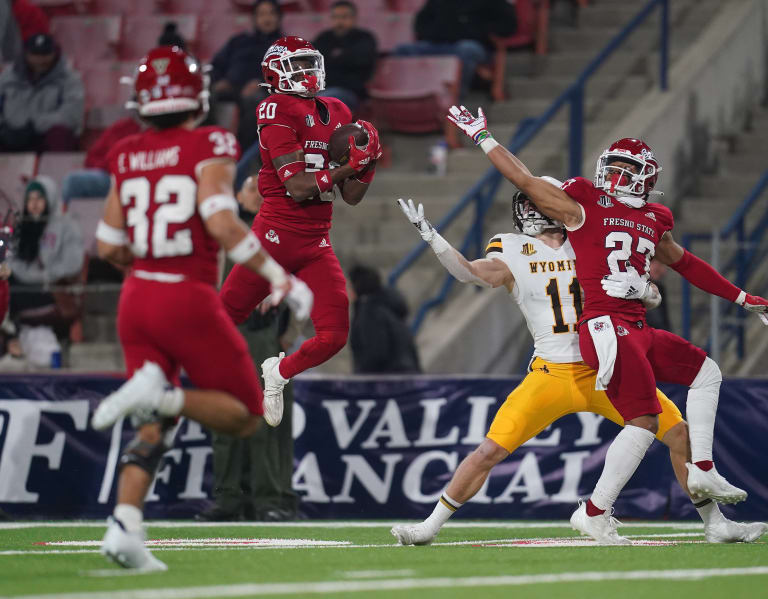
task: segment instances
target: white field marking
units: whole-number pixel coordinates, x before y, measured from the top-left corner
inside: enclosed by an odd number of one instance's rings
[[[492,576],[390,579],[363,581],[322,581],[295,583],[248,583],[244,584],[170,588],[165,587],[139,590],[60,593],[19,596],[19,599],[200,599],[214,597],[235,597],[265,595],[301,595],[352,592],[394,591],[433,588],[450,588],[497,587],[560,583],[596,582],[623,580],[699,580],[717,577],[748,576],[768,576],[768,566],[758,567],[663,570],[566,572],[554,574]]]
[[[214,527],[251,528],[325,528],[329,529],[352,528],[376,528],[391,527],[397,524],[414,524],[421,521],[413,520],[387,521],[327,521],[271,522],[206,522],[184,521],[151,521],[145,521],[148,528],[210,528]],[[551,528],[559,528],[572,529],[568,520],[535,522],[497,521],[488,521],[450,521],[445,524],[443,528],[491,528],[521,530]],[[0,530],[8,529],[43,528],[107,528],[104,520],[92,521],[71,521],[39,522],[0,522]],[[642,528],[688,530],[703,530],[703,523],[699,522],[639,522],[623,523],[623,528]]]
[[[145,542],[146,546],[153,549],[175,547],[191,548],[196,547],[237,547],[241,546],[258,547],[277,547],[282,548],[305,547],[334,547],[351,545],[351,541],[328,541],[307,539],[261,538],[227,538],[189,539],[174,538],[170,539],[149,539]],[[80,546],[85,547],[101,545],[102,541],[98,540],[88,540],[86,541],[55,541],[40,543],[45,546]]]
[[[396,577],[401,576],[411,576],[416,574],[416,571],[412,569],[401,569],[399,570],[369,570],[347,571],[343,571],[340,573],[343,578],[354,579],[386,578],[388,576]]]
[[[701,537],[705,536],[703,531],[700,533],[679,533],[657,534],[645,534],[625,535],[625,537],[630,538],[673,538],[696,537]]]
[[[200,549],[237,550],[270,549],[295,549],[312,548],[325,549],[398,548],[405,547],[396,543],[378,544],[352,544],[348,542],[319,542],[315,545],[308,544],[298,545],[292,543],[293,539],[282,539],[286,544],[247,543],[248,539],[237,539],[237,543],[217,544],[207,543],[203,540],[189,539],[174,539],[175,545],[165,544],[160,540],[156,545],[151,541],[146,541],[153,551],[178,551]],[[599,545],[590,539],[579,537],[565,537],[563,538],[536,539],[526,538],[487,539],[433,543],[432,546],[471,546],[481,548],[511,547],[516,548],[545,547],[593,547]],[[40,549],[38,550],[14,550],[0,551],[0,556],[25,555],[33,556],[84,553],[98,553],[98,549],[76,549],[52,550]],[[689,540],[685,541],[650,541],[637,540],[633,542],[633,546],[652,547],[685,544],[704,543],[704,541]],[[102,541],[93,540],[91,541],[67,541],[47,543],[45,545],[88,547],[99,547]]]

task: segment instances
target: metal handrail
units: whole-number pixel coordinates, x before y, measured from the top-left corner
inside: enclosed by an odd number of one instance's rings
[[[555,99],[547,109],[537,117],[529,117],[522,120],[507,146],[510,152],[517,154],[546,126],[566,103],[570,103],[569,162],[569,177],[580,175],[583,159],[584,129],[584,118],[583,111],[585,86],[589,79],[616,49],[620,47],[627,37],[649,17],[656,8],[661,9],[660,28],[660,41],[659,83],[661,90],[667,91],[669,0],[649,0],[636,16],[620,30],[583,70],[571,85]],[[435,228],[441,232],[451,225],[462,212],[472,203],[476,203],[475,219],[464,239],[460,251],[465,252],[474,241],[477,250],[476,255],[481,255],[483,218],[492,205],[502,179],[501,174],[492,166],[485,173],[440,221]],[[422,304],[417,312],[411,327],[414,332],[418,330],[429,310],[442,303],[449,293],[454,279],[448,274],[444,283],[436,295]],[[388,278],[389,285],[394,286],[402,275],[415,263],[428,246],[423,240],[415,246],[393,269]]]
[[[715,234],[720,245],[725,241],[734,241],[737,249],[734,255],[720,270],[724,274],[735,273],[732,278],[736,286],[744,288],[755,268],[761,262],[754,259],[760,248],[760,244],[768,227],[768,206],[760,218],[752,220],[755,224],[751,231],[747,233],[747,215],[768,188],[768,169],[760,177],[735,213],[724,227],[715,233],[695,233],[683,235],[682,244],[687,250],[695,243],[706,241],[712,244]],[[731,332],[731,336],[723,340],[723,347],[736,337],[738,357],[743,358],[745,351],[745,318],[747,314],[744,310],[737,310],[734,315],[735,326],[729,324],[726,328]],[[692,310],[691,285],[684,278],[682,284],[682,325],[684,338],[690,339]],[[729,305],[724,311],[729,315],[734,313],[734,305]]]

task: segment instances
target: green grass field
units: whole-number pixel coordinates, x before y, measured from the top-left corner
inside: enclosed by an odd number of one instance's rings
[[[436,543],[428,547],[399,547],[389,533],[391,522],[304,522],[275,525],[240,523],[236,525],[200,525],[184,522],[149,523],[148,535],[155,555],[169,565],[167,573],[137,574],[114,566],[98,554],[98,543],[103,533],[103,523],[9,523],[0,525],[0,596],[9,597],[151,599],[294,596],[350,597],[354,596],[440,598],[466,597],[491,598],[610,598],[621,597],[725,599],[768,597],[768,535],[755,544],[713,545],[705,543],[701,526],[695,523],[629,523],[619,529],[637,544],[631,547],[598,547],[576,536],[565,522],[453,522],[444,528]]]

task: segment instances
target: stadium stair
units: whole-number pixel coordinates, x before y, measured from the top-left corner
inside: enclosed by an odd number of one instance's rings
[[[448,153],[446,177],[424,175],[429,165],[429,148],[441,139],[440,135],[406,136],[384,132],[382,137],[391,150],[391,169],[381,169],[364,202],[354,209],[337,203],[331,239],[345,269],[358,262],[375,265],[386,273],[419,240],[395,205],[397,197],[410,197],[425,204],[426,215],[436,223],[490,166],[484,155],[468,145]],[[474,93],[464,103],[474,111],[479,104],[486,109],[495,137],[508,141],[522,118],[540,114],[573,80],[607,42],[639,11],[639,4],[631,0],[597,0],[580,9],[576,26],[553,24],[550,31],[550,53],[540,57],[526,50],[511,53],[507,62],[508,101],[491,104],[486,94]],[[445,305],[436,310],[426,319],[417,339],[425,372],[471,372],[506,373],[518,371],[530,348],[528,332],[516,309],[511,306],[503,291],[477,294],[473,289],[457,286]],[[589,81],[585,102],[585,149],[596,146],[653,84],[657,75],[658,54],[654,45],[658,35],[657,16],[634,33]],[[568,112],[565,108],[520,155],[533,172],[564,177],[567,158]],[[670,56],[672,61],[682,55],[723,5],[715,0],[681,0],[670,4]],[[413,310],[441,286],[444,272],[432,254],[427,251],[397,284]],[[504,181],[486,221],[485,238],[497,232],[513,230],[506,198],[511,198],[514,188]],[[348,348],[320,368],[320,372],[351,372],[351,359]],[[445,238],[457,245],[474,218],[471,208],[448,231]]]

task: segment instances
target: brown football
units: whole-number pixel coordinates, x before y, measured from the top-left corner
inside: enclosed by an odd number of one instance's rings
[[[341,126],[334,131],[330,137],[328,150],[331,161],[340,165],[345,164],[349,158],[349,137],[353,136],[357,146],[364,146],[368,141],[368,135],[366,131],[362,126],[355,123],[350,123]]]

